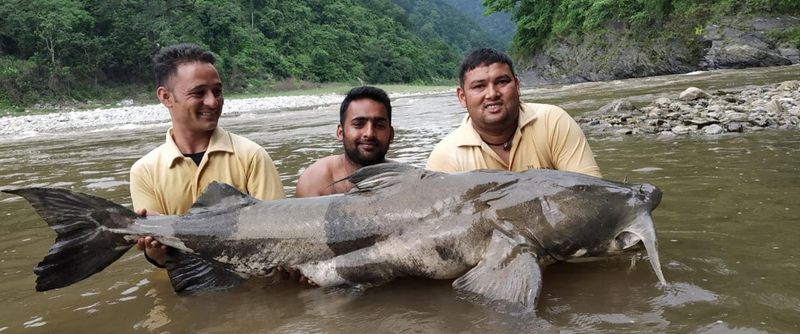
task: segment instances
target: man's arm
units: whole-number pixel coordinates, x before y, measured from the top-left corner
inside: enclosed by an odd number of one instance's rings
[[[602,177],[599,167],[594,159],[594,155],[579,125],[563,109],[558,108],[560,112],[553,113],[554,119],[548,120],[548,124],[554,124],[550,133],[550,140],[553,151],[552,153],[556,169],[581,173],[598,177]]]
[[[285,195],[280,177],[273,162],[265,150],[261,147],[253,156],[250,160],[249,173],[247,176],[246,185],[248,193],[252,196],[261,200],[265,200],[284,199]]]
[[[153,178],[148,170],[138,163],[136,163],[131,167],[130,174],[130,190],[131,198],[134,210],[138,212],[144,210],[150,213],[159,213],[164,211],[159,202],[155,190],[155,186],[153,183]]]
[[[143,216],[150,215],[158,215],[161,207],[158,202],[155,192],[154,184],[152,182],[153,178],[149,174],[146,168],[137,163],[131,168],[130,175],[130,191],[134,209],[138,214]],[[166,246],[162,245],[151,236],[142,236],[137,241],[137,249],[144,252],[146,259],[153,265],[163,268],[166,260]]]

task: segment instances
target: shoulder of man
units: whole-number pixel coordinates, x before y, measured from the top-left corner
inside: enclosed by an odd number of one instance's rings
[[[262,146],[247,138],[240,135],[235,134],[231,132],[227,132],[230,135],[231,141],[235,151],[240,152],[247,154],[252,154],[262,151],[266,154],[266,150]]]
[[[534,113],[535,117],[542,117],[546,118],[555,117],[568,113],[564,109],[558,106],[549,104],[533,103],[524,103],[523,105],[525,106],[526,112]]]
[[[338,156],[335,155],[322,158],[309,165],[298,178],[296,190],[298,196],[302,197],[315,196],[326,193],[324,189],[328,187],[334,182],[334,171],[338,163]]]
[[[153,149],[143,156],[136,161],[134,163],[131,167],[131,171],[137,170],[150,169],[155,168],[159,160],[162,159],[162,155],[166,150],[169,144],[163,143],[157,147]]]

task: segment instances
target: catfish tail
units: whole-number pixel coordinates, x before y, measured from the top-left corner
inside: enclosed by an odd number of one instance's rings
[[[124,235],[107,230],[125,228],[139,217],[131,210],[102,198],[58,188],[24,188],[15,190],[3,190],[3,192],[20,196],[26,199],[40,216],[57,234],[55,242],[45,257],[33,270],[37,277],[36,291],[45,291],[68,286],[84,279],[102,270],[126,253],[134,244],[134,240],[126,240]]]

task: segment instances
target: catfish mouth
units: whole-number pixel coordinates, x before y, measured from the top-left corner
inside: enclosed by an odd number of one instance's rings
[[[645,250],[644,242],[641,237],[637,234],[629,231],[623,231],[616,236],[613,241],[611,246],[611,250],[616,250],[616,253],[620,254],[633,251],[641,250]]]
[[[645,250],[650,263],[653,270],[662,285],[667,286],[661,267],[657,247],[655,229],[649,214],[642,214],[635,218],[632,224],[619,233],[609,242],[608,247],[605,253],[601,255],[593,254],[589,256],[583,256],[587,253],[587,249],[581,249],[571,256],[565,261],[571,263],[595,261],[609,258],[610,257],[618,257],[638,251]]]

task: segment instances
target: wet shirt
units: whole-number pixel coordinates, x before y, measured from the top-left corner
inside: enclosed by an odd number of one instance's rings
[[[186,157],[180,152],[171,135],[172,128],[167,131],[166,142],[134,163],[130,172],[130,187],[134,210],[146,209],[150,212],[172,215],[186,213],[208,184],[214,181],[228,183],[241,191],[261,200],[279,199],[286,197],[277,171],[267,152],[259,145],[243,137],[228,132],[217,126],[212,136],[205,154],[199,164],[195,164],[190,157]]]
[[[528,103],[521,105],[518,126],[513,136],[508,165],[484,142],[472,126],[471,121],[468,115],[459,127],[443,139],[434,149],[428,159],[426,169],[444,172],[459,172],[480,169],[491,169],[521,172],[533,168],[544,168],[571,171],[601,177],[600,170],[596,163],[592,152],[580,127],[563,109],[553,105]]]

